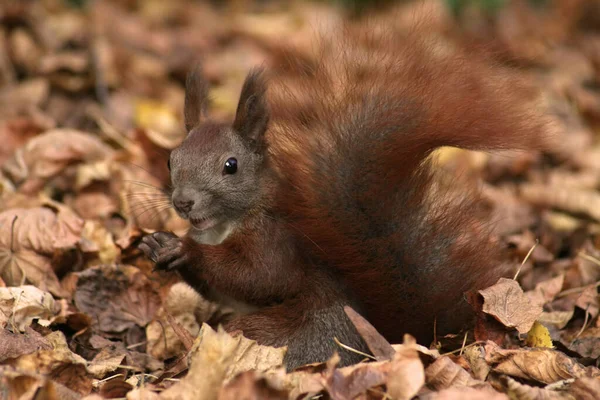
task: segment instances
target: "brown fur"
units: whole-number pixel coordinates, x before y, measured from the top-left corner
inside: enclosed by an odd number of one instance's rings
[[[259,157],[253,166],[258,172],[244,180],[255,188],[251,196],[231,197],[237,208],[235,230],[219,245],[199,244],[192,233],[182,240],[159,236],[145,240],[144,250],[161,265],[178,269],[185,281],[204,294],[209,288],[257,308],[237,317],[226,326],[266,344],[290,346],[286,361],[289,368],[309,362],[324,361],[337,349],[345,365],[361,358],[335,347],[333,336],[365,352],[366,347],[343,312],[342,305],[351,305],[368,319],[388,340],[399,343],[404,333],[414,334],[423,345],[432,339],[435,320],[439,334],[457,332],[472,317],[464,298],[464,292],[485,287],[507,272],[487,225],[472,212],[478,203],[475,190],[459,198],[438,184],[429,154],[438,147],[448,145],[471,149],[525,149],[538,145],[544,125],[524,100],[527,90],[519,81],[472,55],[422,42],[417,33],[403,38],[355,37],[348,42],[324,41],[323,52],[312,63],[289,56],[280,76],[272,73],[269,81],[256,69],[246,80],[233,127],[216,129],[214,123],[198,123],[205,87],[193,78],[186,97],[186,118],[192,118],[190,136],[177,151],[174,175],[192,171],[203,176],[199,185],[220,172],[199,164],[234,149]],[[227,194],[227,186],[221,187],[221,197]]]

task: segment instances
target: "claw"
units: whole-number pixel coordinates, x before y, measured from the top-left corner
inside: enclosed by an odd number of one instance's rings
[[[175,270],[188,262],[188,257],[184,254],[182,240],[171,232],[156,232],[143,238],[139,248],[143,251],[147,257],[155,263],[154,271],[161,270]]]

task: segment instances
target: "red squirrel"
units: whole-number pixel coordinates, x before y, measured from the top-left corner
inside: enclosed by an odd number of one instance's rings
[[[431,152],[442,146],[487,150],[537,147],[545,125],[525,99],[523,83],[475,54],[437,47],[414,34],[399,40],[381,37],[350,41],[333,40],[323,45],[323,53],[312,62],[288,54],[281,75],[258,67],[249,73],[243,85],[233,124],[216,123],[206,116],[208,85],[197,68],[187,78],[184,115],[187,137],[170,155],[169,166],[172,183],[172,204],[179,215],[190,222],[191,228],[183,238],[166,231],[144,236],[140,248],[159,268],[178,271],[183,279],[205,297],[237,304],[241,312],[224,326],[229,331],[242,331],[244,335],[265,345],[288,346],[285,362],[288,369],[326,360],[337,350],[343,366],[362,360],[362,355],[341,349],[333,339],[368,354],[368,348],[342,309],[347,304],[361,314],[391,342],[400,342],[406,332],[416,337],[419,342],[429,345],[435,334],[456,333],[474,318],[463,293],[489,286],[508,272],[498,243],[492,240],[488,222],[476,217],[477,197],[472,187],[461,197],[454,196],[438,184]]]

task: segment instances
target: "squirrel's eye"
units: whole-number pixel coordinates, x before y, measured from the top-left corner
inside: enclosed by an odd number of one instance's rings
[[[170,159],[168,159],[167,164],[168,169],[170,172],[171,168]]]
[[[237,171],[238,164],[236,159],[234,158],[230,158],[225,162],[224,167],[224,173],[229,174],[235,174]]]

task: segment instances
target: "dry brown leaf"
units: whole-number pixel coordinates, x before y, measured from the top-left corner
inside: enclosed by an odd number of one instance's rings
[[[550,333],[547,327],[536,321],[531,329],[528,333],[525,342],[528,347],[537,347],[554,348]]]
[[[600,355],[600,328],[596,327],[592,327],[585,330],[569,342],[567,347],[578,354],[582,357],[597,359]]]
[[[599,310],[599,300],[598,291],[596,285],[591,285],[585,289],[577,299],[575,305],[580,308],[589,313],[591,318],[595,318],[598,314]]]
[[[255,369],[259,371],[264,371],[282,366],[285,348],[277,349],[265,346],[261,346],[252,341],[241,336],[232,337],[222,330],[214,331],[208,325],[203,324],[201,331],[191,355],[191,362],[188,374],[180,382],[161,393],[160,397],[164,399],[216,399],[223,383],[237,374],[246,371]]]
[[[256,371],[247,371],[238,375],[226,385],[222,387],[218,396],[218,400],[251,400],[255,399],[276,400],[287,400],[288,396],[287,392],[271,387],[266,379],[257,376]]]
[[[550,324],[554,325],[559,329],[563,329],[568,323],[574,315],[574,310],[569,311],[561,311],[543,312],[538,319],[539,322],[543,324]]]
[[[536,319],[542,314],[542,306],[531,304],[528,298],[524,294],[517,281],[511,279],[501,278],[496,284],[478,292],[484,297],[483,312],[491,315],[504,325],[508,327],[515,327],[519,333],[527,333],[531,328]]]
[[[424,367],[420,359],[417,350],[410,347],[416,345],[416,340],[408,335],[404,335],[404,342],[405,348],[397,349],[393,359],[392,359],[388,375],[387,386],[388,392],[391,397],[395,399],[410,399],[417,394],[419,390],[425,383],[425,374]]]
[[[565,379],[583,377],[586,373],[584,367],[569,357],[558,351],[547,349],[529,349],[507,350],[500,349],[498,346],[488,342],[486,345],[486,359],[490,364],[495,372],[502,373],[514,377],[536,381],[541,383],[550,384]]]
[[[283,369],[278,373],[273,373],[268,376],[271,382],[276,381],[274,385],[276,387],[280,387],[289,390],[289,397],[293,399],[301,398],[299,396],[310,397],[315,396],[321,391],[325,390],[325,381],[320,374],[303,371],[295,371],[287,375]]]
[[[23,193],[32,194],[42,188],[50,179],[59,174],[68,167],[75,164],[98,162],[109,158],[113,153],[111,149],[96,137],[80,131],[68,129],[54,129],[31,139],[26,145],[15,152],[12,158],[5,163],[2,168],[7,175],[18,185]]]
[[[574,395],[576,399],[581,400],[596,400],[600,398],[600,376],[595,378],[584,378],[576,379],[570,387],[569,392]]]
[[[358,398],[357,396],[365,395],[368,390],[384,385],[388,379],[388,375],[391,365],[387,362],[377,362],[365,364],[363,363],[343,368],[337,368],[340,358],[336,352],[326,364],[327,369],[321,378],[322,384],[326,391],[332,398],[342,400]],[[315,389],[319,387],[315,385]]]
[[[82,233],[82,238],[81,249],[85,252],[96,253],[98,256],[98,262],[102,264],[110,264],[116,262],[121,253],[119,249],[114,242],[113,237],[99,222],[87,220],[84,225]]]
[[[419,397],[425,400],[507,400],[511,399],[507,395],[497,392],[489,386],[483,386],[481,389],[469,387],[448,388],[438,392],[433,392]]]
[[[507,382],[507,393],[511,399],[518,400],[576,400],[573,396],[564,392],[560,392],[522,384],[510,378],[506,378]]]
[[[112,155],[112,150],[96,137],[80,131],[69,129],[54,129],[32,139],[14,153],[13,157],[3,165],[3,170],[14,182],[19,184],[21,190],[25,193],[33,193],[40,189],[53,177],[61,173],[64,169],[73,164],[103,161]]]
[[[564,274],[560,274],[560,275],[556,277],[546,281],[541,282],[537,284],[534,290],[528,291],[524,293],[529,299],[532,305],[541,306],[553,300],[556,296],[562,289],[564,281]]]
[[[387,360],[391,359],[395,353],[394,349],[391,345],[369,322],[350,307],[345,305],[344,309],[349,318],[371,351],[378,361]]]
[[[39,107],[46,101],[49,94],[49,85],[47,79],[36,77],[23,81],[16,85],[12,86],[6,86],[0,89],[0,104],[2,107],[2,111],[0,111],[3,114],[12,109],[26,109],[32,107]]]
[[[145,100],[139,99],[135,105],[135,121],[138,127],[146,128],[144,132],[150,140],[161,148],[168,149],[172,149],[181,143],[185,136],[183,125],[178,118],[178,112],[173,109],[171,105],[160,103],[146,99]]]
[[[50,350],[51,347],[47,340],[40,334],[29,327],[28,326],[23,334],[11,332],[5,328],[0,330],[0,363],[7,359],[16,358],[22,355],[31,353],[40,350]]]
[[[116,378],[105,381],[100,381],[99,390],[99,394],[104,398],[124,398],[128,392],[130,392],[133,388],[133,386],[127,382],[122,379],[124,378],[117,376]]]
[[[67,295],[60,285],[51,265],[52,257],[56,257],[57,252],[64,252],[73,248],[80,240],[83,227],[83,221],[65,207],[52,202],[46,202],[47,206],[31,209],[13,209],[0,213],[0,276],[7,284],[15,286],[29,282],[60,297]]]
[[[442,356],[436,360],[433,364],[429,365],[425,370],[426,383],[430,387],[436,390],[440,390],[451,387],[466,386],[473,386],[481,382],[475,379],[465,370],[454,362],[447,356]]]
[[[577,190],[572,188],[554,187],[545,186],[537,184],[525,184],[520,187],[521,195],[528,201],[536,206],[551,207],[577,215],[582,214],[586,215],[600,222],[600,194],[594,191],[582,190]]]
[[[102,265],[78,273],[77,287],[74,296],[75,305],[82,311],[90,315],[97,323],[97,328],[104,332],[122,332],[135,326],[145,327],[154,317],[160,304],[160,299],[143,273],[137,268],[125,265]]]
[[[472,375],[477,379],[484,381],[486,380],[491,368],[487,363],[485,359],[485,351],[483,346],[479,345],[474,345],[476,346],[465,347],[463,355],[468,362],[471,370]]]
[[[50,321],[59,311],[51,294],[44,292],[33,286],[29,286],[17,287],[0,287],[0,327],[10,326],[14,333],[19,332],[25,332],[26,328],[31,325],[33,320],[37,319],[39,324],[44,325],[49,325]]]
[[[104,347],[90,362],[87,368],[90,373],[96,378],[101,379],[105,377],[109,373],[118,369],[125,359],[126,355],[126,351],[122,343],[120,343]],[[121,346],[117,345],[121,344]]]
[[[33,400],[41,399],[48,400],[79,400],[81,396],[66,386],[49,379],[42,374],[21,370],[6,366],[0,366],[0,386],[5,394],[9,395],[6,399]]]
[[[138,388],[134,389],[127,393],[126,398],[128,400],[160,400],[159,394],[147,388]]]
[[[169,358],[174,357],[186,352],[186,349],[182,341],[166,318],[162,310],[157,314],[157,319],[151,322],[146,328],[147,343],[146,352],[160,360],[165,360]],[[175,315],[173,319],[192,336],[197,336],[200,330],[200,326],[192,312]]]
[[[24,355],[10,362],[13,367],[23,370],[35,373],[41,373],[49,377],[54,381],[67,386],[71,389],[81,394],[89,394],[92,388],[92,381],[86,370],[87,361],[71,351],[67,345],[65,337],[63,333],[59,331],[55,331],[44,337],[53,348],[46,350],[39,350],[33,353]]]

